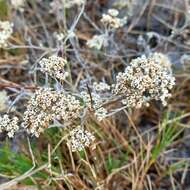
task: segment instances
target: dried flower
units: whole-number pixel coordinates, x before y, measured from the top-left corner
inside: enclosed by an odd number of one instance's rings
[[[73,152],[77,151],[81,151],[82,150],[86,147],[90,146],[90,144],[92,144],[95,139],[94,135],[93,135],[88,131],[83,128],[84,127],[78,126],[76,128],[71,131],[70,131],[69,135],[69,139],[68,142],[71,146],[71,148]]]
[[[34,95],[30,100],[28,104],[27,109],[24,114],[24,118],[23,127],[26,128],[28,133],[31,134],[35,135],[37,137],[46,129],[53,120],[58,120],[65,123],[66,124],[70,124],[80,117],[80,113],[82,108],[79,101],[75,97],[71,95],[67,95],[63,92],[57,92],[50,89],[40,89],[36,91]]]
[[[109,9],[107,14],[103,14],[102,17],[101,22],[105,24],[105,25],[115,29],[119,28],[125,25],[127,21],[127,17],[119,18],[117,17],[119,13],[118,10],[114,9]]]
[[[48,73],[51,76],[61,80],[65,80],[65,79],[69,74],[69,73],[65,71],[65,67],[67,63],[67,61],[61,57],[58,57],[54,55],[52,55],[52,56],[47,59],[48,58],[43,58],[39,63],[41,67],[41,71],[44,72]]]
[[[14,135],[19,129],[18,123],[18,119],[17,117],[13,117],[11,120],[9,117],[10,116],[6,114],[2,116],[0,116],[0,132],[6,132],[9,138],[12,138]]]
[[[8,97],[6,91],[1,91],[0,94],[0,111],[4,111],[7,107]]]
[[[166,99],[172,95],[169,92],[173,87],[175,83],[175,79],[172,74],[171,64],[168,58],[164,55],[160,53],[155,53],[148,57],[144,56],[132,60],[129,66],[126,67],[125,72],[118,74],[116,78],[116,83],[113,90],[114,94],[123,96],[122,102],[129,107],[135,107],[140,108],[143,104],[149,106],[149,101],[154,100],[160,100],[164,106],[167,104]]]
[[[94,48],[99,50],[103,47],[106,47],[108,44],[108,36],[106,34],[103,34],[99,35],[95,35],[92,37],[93,38],[87,41],[87,46],[91,48]]]
[[[0,48],[2,47],[6,47],[8,45],[7,42],[8,38],[10,37],[13,32],[13,24],[8,21],[0,21]]]

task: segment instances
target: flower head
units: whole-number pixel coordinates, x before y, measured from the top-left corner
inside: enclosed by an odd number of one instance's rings
[[[166,99],[172,95],[169,92],[173,87],[175,83],[175,79],[172,74],[171,64],[168,58],[164,55],[160,53],[155,53],[148,57],[144,56],[132,60],[129,66],[126,67],[125,72],[118,74],[116,78],[116,83],[113,90],[114,94],[123,96],[122,102],[129,107],[140,107],[144,104],[148,106],[149,105],[149,101],[154,100],[160,100],[164,106],[167,104]]]
[[[69,139],[68,142],[71,146],[71,148],[73,152],[77,151],[81,151],[82,150],[86,147],[90,146],[93,142],[95,139],[94,135],[90,133],[90,132],[86,130],[82,127],[81,126],[77,126],[76,128],[71,131],[70,131],[69,135]]]
[[[53,120],[58,120],[65,123],[66,124],[70,124],[80,117],[80,113],[82,108],[79,101],[74,96],[66,94],[63,92],[57,92],[50,89],[40,89],[35,92],[34,96],[32,96],[29,102],[26,110],[24,114],[24,118],[23,127],[26,128],[28,133],[31,134],[35,135],[37,137],[46,129]]]
[[[41,67],[41,71],[47,73],[51,76],[56,78],[60,80],[65,80],[66,78],[69,74],[69,73],[65,71],[65,67],[67,63],[67,62],[64,58],[53,55],[51,57],[47,58],[43,58],[39,63]]]
[[[19,129],[18,122],[18,118],[16,117],[11,118],[6,114],[2,116],[0,116],[0,132],[6,132],[8,136],[8,137],[12,138],[14,135]]]
[[[127,21],[127,17],[125,17],[121,18],[117,17],[119,13],[118,10],[114,9],[109,9],[107,13],[108,14],[103,14],[102,17],[101,22],[107,26],[109,26],[111,28],[116,29],[121,27],[125,25]]]

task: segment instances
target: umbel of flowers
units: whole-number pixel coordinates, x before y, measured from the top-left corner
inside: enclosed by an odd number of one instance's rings
[[[173,87],[175,83],[175,79],[172,73],[171,64],[168,58],[164,55],[160,53],[155,53],[148,57],[144,55],[131,61],[130,65],[126,67],[124,72],[118,73],[116,80],[116,84],[113,85],[113,93],[117,95],[122,95],[122,103],[129,107],[134,107],[139,108],[143,105],[148,106],[151,100],[160,100],[164,106],[168,105],[166,99],[171,96],[170,91]]]
[[[81,150],[94,142],[95,138],[93,134],[86,130],[81,126],[79,124],[81,117],[87,110],[93,111],[97,119],[101,121],[108,116],[108,111],[105,106],[107,100],[118,96],[118,100],[122,102],[127,108],[141,108],[143,105],[148,106],[152,100],[160,101],[165,107],[167,103],[167,99],[171,96],[170,92],[175,84],[175,79],[172,73],[171,63],[167,57],[160,53],[155,53],[147,57],[144,55],[131,61],[124,71],[117,74],[115,83],[111,85],[111,86],[104,82],[99,83],[95,82],[90,86],[90,93],[87,89],[81,91],[79,96],[77,97],[70,92],[58,91],[48,88],[39,88],[31,97],[24,113],[23,120],[21,125],[29,134],[37,137],[55,121],[57,121],[67,127],[68,130],[70,125],[71,127],[68,136],[68,143],[70,144],[73,151]],[[40,63],[42,71],[56,78],[60,78],[65,79],[65,60],[60,57],[52,56],[49,58],[43,58]],[[0,132],[6,132],[9,137],[13,137],[16,132],[19,131],[18,118],[14,117],[11,119],[8,115],[0,116]]]
[[[65,67],[67,63],[66,59],[64,59],[64,58],[53,55],[51,57],[47,58],[43,58],[39,63],[41,67],[41,71],[45,73],[47,73],[52,77],[56,78],[60,80],[65,80],[66,78],[69,74],[66,70],[65,72]]]
[[[37,90],[28,103],[26,111],[24,112],[23,123],[23,127],[26,128],[27,132],[38,137],[50,124],[52,121],[57,120],[66,124],[73,124],[78,117],[79,119],[82,108],[82,107],[79,100],[78,100],[73,96],[69,94],[65,94],[64,92],[58,92],[51,89],[46,89],[40,88],[42,89]]]

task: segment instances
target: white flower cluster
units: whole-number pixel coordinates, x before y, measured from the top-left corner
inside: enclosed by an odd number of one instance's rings
[[[88,94],[90,93],[86,91],[82,91],[81,94],[82,98],[85,103],[86,107],[90,108],[88,109],[93,109],[95,113],[95,115],[99,121],[103,120],[106,116],[107,115],[107,111],[102,105],[105,101],[105,99],[101,97],[106,97],[104,93],[104,92],[108,92],[106,91],[110,90],[110,86],[106,83],[103,82],[99,83],[95,83],[97,82],[93,83],[92,90],[91,94]]]
[[[91,142],[92,144],[94,140],[95,142],[95,138],[93,134],[86,130],[82,127],[81,126],[77,126],[77,127],[70,131],[69,136],[69,138],[68,142],[70,145],[73,152],[77,151],[81,151],[82,150],[86,147],[90,146]]]
[[[103,14],[102,17],[101,22],[107,26],[111,28],[116,29],[121,27],[125,25],[127,21],[127,17],[120,18],[118,17],[119,13],[117,9],[109,9],[107,14]]]
[[[108,36],[106,34],[103,34],[99,35],[94,35],[91,40],[90,38],[87,42],[87,46],[91,48],[95,48],[95,49],[99,50],[103,47],[107,47],[108,45]]]
[[[0,21],[0,48],[2,47],[6,47],[8,45],[7,42],[7,41],[13,32],[13,24],[8,21]]]
[[[118,95],[122,95],[123,97],[122,103],[130,107],[135,107],[139,108],[143,105],[149,105],[149,101],[154,100],[160,100],[164,106],[167,104],[166,99],[172,95],[169,92],[173,87],[175,83],[175,79],[172,74],[171,64],[168,58],[164,55],[160,53],[155,53],[148,57],[144,56],[132,60],[129,66],[126,67],[125,72],[118,74],[116,78],[116,83],[113,90],[114,94]]]
[[[30,99],[27,109],[24,114],[23,123],[23,127],[26,128],[28,133],[31,134],[35,135],[37,137],[43,132],[45,128],[48,128],[50,122],[54,121],[52,120],[57,120],[62,121],[66,124],[68,124],[72,123],[77,119],[80,117],[80,113],[82,108],[79,101],[75,97],[71,95],[67,95],[63,92],[59,92],[53,91],[50,89],[40,89],[35,92],[34,96]]]
[[[9,118],[9,115],[5,114],[6,115],[0,116],[0,133],[2,132],[6,132],[8,137],[11,138],[13,137],[15,133],[19,130],[18,122],[18,118],[17,117]]]
[[[60,80],[65,80],[65,79],[69,74],[69,73],[65,71],[65,67],[67,63],[67,62],[64,58],[56,56],[57,55],[53,55],[48,58],[43,58],[39,63],[41,67],[41,71],[44,72],[48,73],[51,76],[56,78]]]

